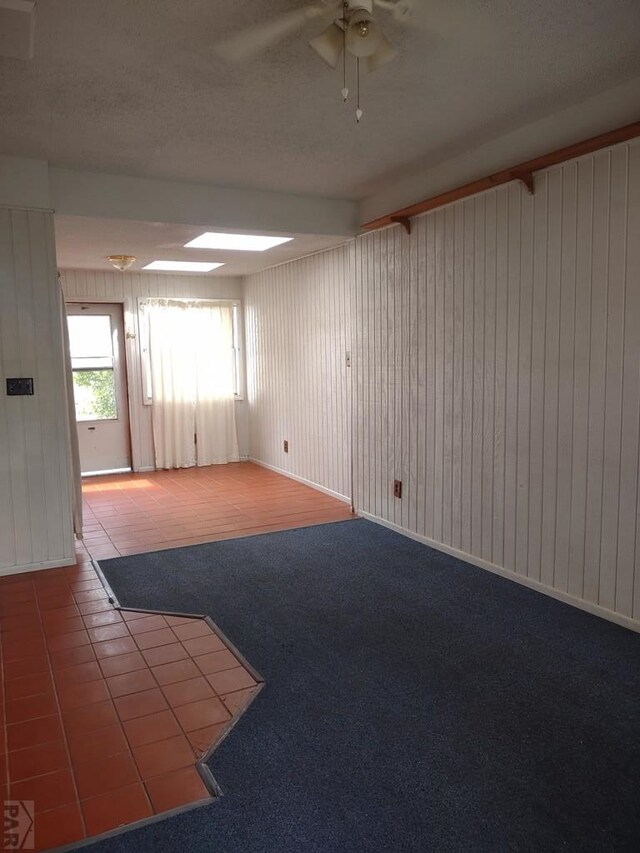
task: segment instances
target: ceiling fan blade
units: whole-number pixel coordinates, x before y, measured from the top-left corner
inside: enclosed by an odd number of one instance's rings
[[[218,43],[213,50],[224,60],[237,63],[246,61],[275,45],[285,38],[301,28],[310,20],[333,12],[333,7],[321,2],[288,12],[268,21],[248,28]]]
[[[449,38],[454,37],[461,41],[471,39],[478,40],[495,34],[495,23],[489,15],[461,0],[374,0],[377,6],[390,12],[397,23],[442,37]]]
[[[376,51],[370,56],[365,58],[364,63],[365,70],[370,73],[385,65],[395,59],[398,54],[397,50],[383,34],[381,42]]]
[[[325,30],[309,42],[309,46],[332,68],[336,68],[343,51],[344,34],[343,29],[333,21]]]

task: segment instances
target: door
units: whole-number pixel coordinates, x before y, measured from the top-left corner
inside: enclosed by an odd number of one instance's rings
[[[68,303],[67,308],[70,345],[81,468],[83,474],[131,470],[129,423],[125,367],[122,305],[104,304]]]

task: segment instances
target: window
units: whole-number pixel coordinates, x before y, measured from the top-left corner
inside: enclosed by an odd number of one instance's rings
[[[110,315],[87,315],[85,316],[68,316],[68,322],[71,358],[77,421],[85,421],[116,420],[118,416],[116,400],[113,341]]]
[[[238,400],[244,400],[244,363],[241,343],[243,339],[242,314],[241,304],[237,302],[232,302],[234,388],[234,397]],[[139,328],[142,369],[143,403],[150,406],[152,402],[152,391],[151,366],[149,348],[149,333],[146,310],[148,303],[147,299],[140,299],[138,304],[139,312]],[[205,302],[225,302],[229,305],[229,301],[221,300],[187,300],[181,300],[192,303]]]

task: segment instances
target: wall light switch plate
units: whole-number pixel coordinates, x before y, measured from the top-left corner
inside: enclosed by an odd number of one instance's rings
[[[34,395],[34,382],[33,378],[6,378],[6,392],[7,396],[29,396]]]

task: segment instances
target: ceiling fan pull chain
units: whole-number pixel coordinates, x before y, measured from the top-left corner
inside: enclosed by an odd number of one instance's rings
[[[356,57],[356,73],[357,85],[356,102],[357,100],[355,116],[356,114],[356,122],[359,123],[363,115],[363,111],[360,107],[360,57]]]
[[[343,102],[346,102],[349,94],[349,90],[347,86],[346,69],[346,28],[347,24],[346,19],[346,11],[348,7],[346,1],[343,5],[343,16],[342,21],[343,25],[342,32],[342,43],[343,41],[342,49],[343,71],[343,85],[342,92]]]

